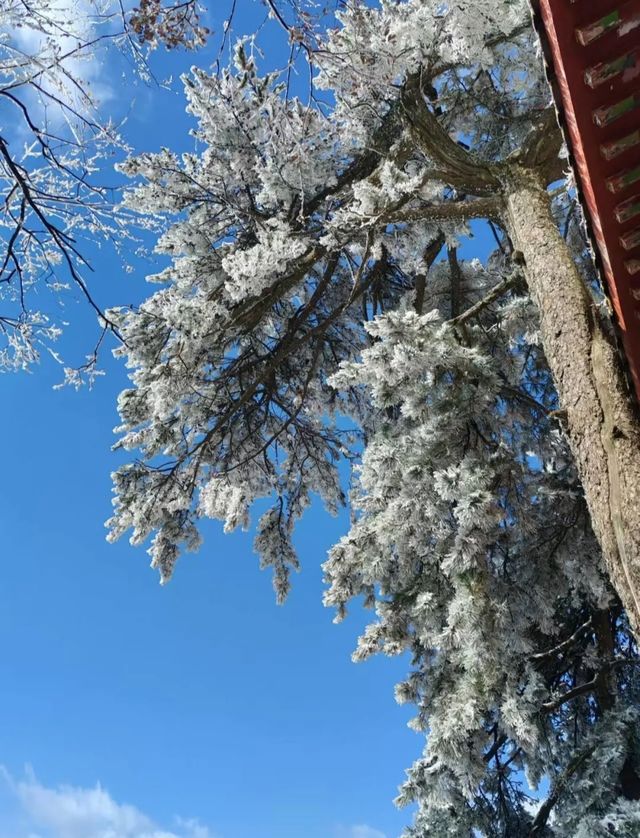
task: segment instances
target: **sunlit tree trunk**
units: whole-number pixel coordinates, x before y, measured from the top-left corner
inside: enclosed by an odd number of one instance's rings
[[[514,244],[524,255],[527,282],[540,311],[542,343],[557,388],[562,409],[566,412],[566,428],[581,480],[595,533],[600,542],[611,579],[626,609],[637,636],[640,630],[640,430],[615,348],[603,328],[599,314],[551,214],[549,197],[542,181],[530,170],[515,166],[510,172],[506,193],[508,229]]]

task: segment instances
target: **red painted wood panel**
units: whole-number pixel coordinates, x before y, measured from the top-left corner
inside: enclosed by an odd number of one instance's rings
[[[582,197],[607,288],[616,316],[631,375],[640,399],[640,0],[535,0],[534,4],[551,57],[557,103],[563,115]]]

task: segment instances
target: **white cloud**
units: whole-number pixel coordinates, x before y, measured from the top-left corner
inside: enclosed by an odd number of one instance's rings
[[[366,824],[361,824],[348,827],[339,827],[336,834],[336,838],[386,838],[384,833]]]
[[[26,73],[31,75],[35,66],[43,67],[43,71],[38,80],[38,89],[31,85],[20,88],[20,93],[31,112],[39,121],[46,121],[49,128],[58,130],[66,124],[71,132],[79,128],[79,122],[72,111],[94,119],[101,106],[116,98],[117,70],[122,71],[117,52],[111,42],[121,29],[118,12],[118,4],[101,0],[38,0],[32,14],[22,16],[19,25],[12,25],[7,32],[11,48],[21,56]],[[7,76],[6,81],[12,81],[12,68],[3,66],[0,70]],[[58,103],[64,102],[68,109]]]
[[[130,804],[116,802],[107,791],[99,784],[92,788],[75,787],[66,785],[48,787],[39,782],[32,771],[27,771],[24,779],[16,779],[4,768],[0,767],[0,771],[17,810],[13,818],[14,823],[19,822],[19,826],[11,826],[12,832],[8,833],[3,829],[1,838],[216,838],[209,829],[195,820],[176,818],[174,830],[167,830],[160,827],[148,816]]]

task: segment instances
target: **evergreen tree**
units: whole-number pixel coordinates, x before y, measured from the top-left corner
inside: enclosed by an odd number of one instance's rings
[[[168,150],[131,158],[122,169],[137,181],[126,201],[131,210],[168,221],[156,249],[172,258],[169,266],[153,278],[161,287],[138,309],[111,310],[134,385],[120,395],[121,446],[139,455],[116,473],[112,539],[132,528],[134,544],[153,536],[150,555],[164,582],[171,577],[179,551],[199,546],[198,517],[220,518],[227,530],[247,525],[253,501],[271,496],[274,505],[259,520],[256,547],[263,566],[272,567],[277,598],[283,600],[297,562],[291,531],[315,492],[332,512],[345,502],[338,468],[344,458],[353,466],[352,525],[326,561],[327,601],[343,617],[349,601],[361,595],[375,614],[354,655],[412,653],[412,667],[396,698],[417,705],[416,728],[427,735],[426,750],[409,771],[398,801],[418,803],[417,817],[406,836],[633,836],[640,831],[637,649],[632,631],[640,625],[640,436],[569,184],[559,131],[525,0],[386,0],[377,8],[350,2],[325,33],[294,26],[270,3],[294,45],[302,43],[311,70],[307,101],[291,95],[288,71],[260,74],[253,38],[239,42],[231,68],[217,72],[195,71],[184,80],[190,111],[197,120],[198,151],[180,157]],[[459,256],[473,219],[485,221],[497,245],[485,264]]]

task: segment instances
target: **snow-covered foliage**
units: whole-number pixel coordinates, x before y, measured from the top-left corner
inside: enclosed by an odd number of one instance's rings
[[[199,546],[198,517],[219,518],[227,530],[248,526],[251,506],[260,497],[273,502],[259,522],[255,546],[263,566],[272,567],[277,597],[283,600],[298,560],[292,542],[293,526],[316,493],[332,512],[345,501],[338,467],[345,459],[355,470],[351,529],[332,550],[326,564],[327,602],[342,618],[350,600],[361,596],[376,614],[354,653],[358,661],[375,652],[411,655],[412,669],[396,697],[417,706],[416,729],[428,735],[425,753],[409,771],[399,801],[419,803],[411,836],[631,835],[640,816],[636,652],[625,618],[604,574],[538,334],[538,317],[504,224],[504,195],[515,165],[554,179],[545,149],[556,134],[525,0],[389,1],[377,7],[351,2],[325,38],[308,47],[312,85],[302,100],[293,96],[287,72],[259,75],[254,41],[239,42],[231,68],[211,74],[197,69],[185,81],[189,110],[197,120],[198,152],[180,157],[167,150],[130,159],[122,169],[136,181],[127,198],[128,209],[168,221],[157,247],[171,263],[151,280],[161,285],[141,307],[109,312],[125,340],[119,352],[131,370],[132,387],[120,395],[120,446],[137,454],[116,473],[112,539],[132,529],[136,545],[151,537],[150,555],[164,582],[171,577],[180,550]],[[485,219],[498,248],[484,263],[459,256],[473,219]],[[568,220],[569,245],[579,257],[584,244],[578,225]],[[555,210],[563,221],[572,210],[568,195],[559,193]],[[526,793],[547,783],[550,791],[539,804]]]
[[[170,5],[156,0],[144,0],[138,9],[110,0],[1,0],[0,5],[0,195],[3,203],[0,212],[0,370],[28,368],[59,335],[61,322],[50,322],[52,302],[59,303],[58,294],[73,285],[100,317],[101,329],[114,328],[98,308],[87,282],[90,266],[87,261],[88,248],[108,241],[116,245],[131,234],[131,223],[125,214],[114,212],[112,175],[103,173],[115,154],[126,152],[126,145],[102,104],[114,98],[107,69],[124,52],[128,71],[147,73],[142,44],[192,47],[201,42],[205,34],[198,21],[198,8],[195,0]],[[81,369],[66,369],[67,378],[74,384],[95,374],[95,351]]]

